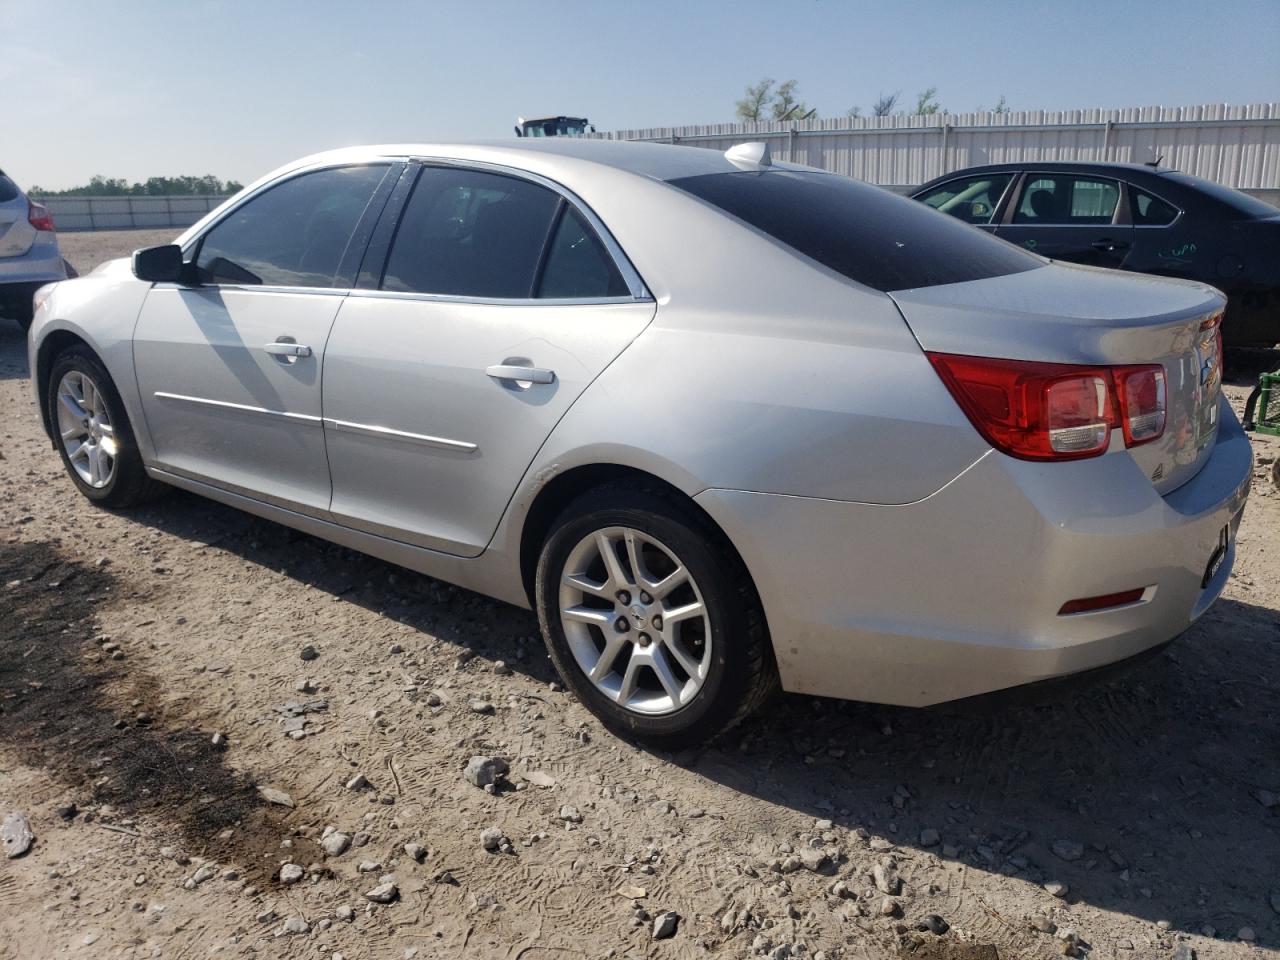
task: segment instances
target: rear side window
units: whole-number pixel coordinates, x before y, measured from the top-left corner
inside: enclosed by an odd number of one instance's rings
[[[517,178],[462,168],[426,167],[421,173],[398,226],[384,274],[382,290],[507,299],[531,298],[539,265],[561,198],[549,189]]]
[[[0,203],[10,202],[18,197],[19,191],[15,183],[5,175],[0,172]]]
[[[201,282],[213,284],[290,286],[294,287],[332,287],[346,248],[373,194],[388,169],[387,165],[366,165],[323,170],[296,176],[258,194],[217,223],[203,238],[196,260]]]
[[[668,181],[674,186],[717,207],[761,231],[800,254],[856,282],[883,292],[976,280],[1031,270],[1043,264],[1038,258],[915,201],[865,183],[838,175],[773,169],[764,173],[744,172],[707,174]]]
[[[1172,223],[1179,211],[1168,203],[1136,187],[1130,186],[1130,201],[1132,222],[1136,225],[1145,226],[1164,226]]]
[[[971,224],[989,224],[992,219],[1006,188],[1012,178],[1012,174],[1002,173],[963,178],[950,181],[916,197],[927,205]]]
[[[537,292],[538,298],[608,298],[629,296],[629,291],[610,255],[594,231],[576,210],[566,204],[547,253]]]
[[[1270,218],[1280,213],[1280,209],[1265,202],[1242,192],[1202,178],[1178,172],[1169,172],[1161,175],[1184,188],[1194,189],[1227,207],[1236,215],[1246,219]]]
[[[1024,188],[1013,221],[1017,225],[1094,225],[1111,223],[1119,200],[1119,185],[1114,181],[1067,175],[1030,175]]]

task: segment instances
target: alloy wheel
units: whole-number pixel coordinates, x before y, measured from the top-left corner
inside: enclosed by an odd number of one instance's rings
[[[100,389],[88,375],[78,370],[70,370],[61,378],[57,390],[57,416],[60,441],[70,464],[83,483],[95,489],[106,488],[114,477],[118,455],[118,446],[108,410]]]
[[[561,622],[569,647],[580,669],[597,689],[627,710],[653,717],[672,713],[691,703],[705,683],[712,661],[712,637],[707,611],[697,583],[674,552],[655,538],[631,527],[614,526],[596,530],[579,540],[565,562],[559,593]]]

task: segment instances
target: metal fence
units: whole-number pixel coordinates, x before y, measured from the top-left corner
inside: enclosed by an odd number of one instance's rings
[[[122,196],[118,197],[34,197],[50,210],[58,231],[77,231],[140,228],[188,227],[225,200],[226,196]]]
[[[1252,193],[1280,195],[1280,102],[1248,105],[1208,105],[1176,108],[1150,107],[1107,110],[1032,111],[867,118],[834,118],[801,122],[735,123],[625,130],[596,134],[596,138],[661,142],[720,149],[745,140],[767,140],[775,158],[815,166],[902,191],[955,169],[987,163],[1053,161],[1161,162],[1162,167],[1174,168]]]

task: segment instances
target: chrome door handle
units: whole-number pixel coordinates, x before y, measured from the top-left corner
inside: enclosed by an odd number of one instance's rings
[[[487,367],[485,371],[486,375],[497,380],[526,382],[540,384],[549,384],[554,382],[555,374],[553,370],[524,366],[500,364]]]
[[[313,354],[310,346],[289,342],[281,342],[277,341],[265,345],[263,349],[270,355],[284,357],[309,357]]]

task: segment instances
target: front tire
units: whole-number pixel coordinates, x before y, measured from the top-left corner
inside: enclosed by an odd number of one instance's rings
[[[122,401],[109,375],[96,356],[87,347],[72,347],[60,354],[52,366],[47,387],[46,408],[57,447],[68,474],[79,491],[88,499],[105,507],[124,508],[152,498],[168,488],[148,477]]]
[[[754,711],[777,689],[777,675],[761,606],[746,569],[723,535],[685,498],[658,485],[626,482],[607,485],[583,495],[560,515],[542,549],[534,585],[541,628],[553,661],[569,689],[611,730],[672,750],[713,738]]]

